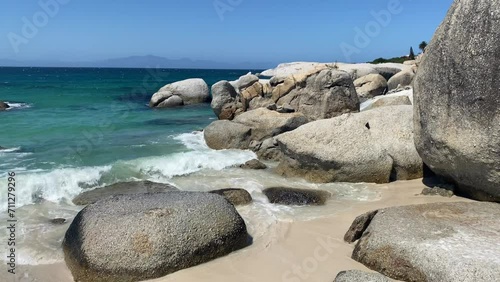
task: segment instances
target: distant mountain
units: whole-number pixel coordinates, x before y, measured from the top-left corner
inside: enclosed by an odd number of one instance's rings
[[[147,56],[134,56],[90,62],[71,62],[49,61],[40,60],[38,61],[19,61],[7,59],[0,59],[0,66],[21,67],[92,67],[115,68],[173,68],[196,69],[265,69],[275,67],[276,64],[272,63],[255,63],[251,62],[233,63],[226,63],[204,60],[194,60],[186,58],[178,59],[169,59],[162,57],[149,55]]]

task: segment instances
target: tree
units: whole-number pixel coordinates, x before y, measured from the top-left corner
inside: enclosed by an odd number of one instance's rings
[[[419,49],[422,50],[423,53],[425,53],[425,50],[427,46],[428,45],[426,41],[422,41],[419,46]]]
[[[412,47],[410,47],[410,51],[409,58],[411,60],[415,60],[415,55]]]

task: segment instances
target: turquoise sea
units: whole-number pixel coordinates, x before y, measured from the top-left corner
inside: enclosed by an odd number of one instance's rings
[[[8,103],[13,108],[0,113],[0,121],[3,126],[0,136],[0,190],[0,220],[6,223],[8,172],[15,172],[18,261],[22,265],[37,265],[63,262],[61,243],[69,223],[82,208],[73,204],[71,200],[83,191],[125,181],[147,180],[172,184],[184,191],[207,191],[225,188],[240,188],[248,190],[254,199],[253,204],[238,209],[255,241],[273,230],[279,221],[306,220],[332,214],[343,209],[348,209],[352,201],[374,200],[378,196],[364,184],[313,184],[301,179],[287,179],[273,173],[274,163],[267,163],[271,169],[259,171],[242,170],[237,166],[257,157],[253,152],[237,150],[212,151],[205,144],[201,130],[216,118],[208,104],[161,110],[150,109],[147,105],[152,94],[165,84],[189,78],[203,78],[210,86],[220,80],[234,80],[250,70],[103,69],[77,68],[0,68],[0,100]],[[262,192],[265,188],[282,186],[329,190],[335,195],[331,205],[324,207],[291,207],[271,205]],[[54,226],[49,220],[63,217],[68,223]],[[6,233],[0,231],[0,241],[7,242]]]
[[[208,104],[165,110],[152,110],[147,105],[152,94],[165,84],[193,77],[203,78],[210,86],[221,79],[233,80],[248,72],[243,70],[192,70],[170,69],[102,69],[80,68],[0,68],[0,99],[9,103],[14,109],[0,113],[0,121],[5,126],[0,136],[0,146],[8,149],[0,151],[0,178],[5,178],[6,173],[10,171],[26,175],[35,175],[39,178],[23,188],[35,198],[61,198],[72,194],[47,194],[48,190],[58,189],[44,186],[56,186],[77,192],[79,186],[90,186],[126,180],[135,177],[143,178],[145,173],[154,173],[130,164],[139,159],[155,156],[163,156],[190,151],[181,135],[201,130],[216,118]],[[48,175],[65,169],[63,179]],[[77,174],[85,169],[96,177]],[[31,200],[27,197],[18,204],[28,204]],[[111,166],[105,173],[101,171],[107,166]],[[171,172],[176,175],[182,171]]]

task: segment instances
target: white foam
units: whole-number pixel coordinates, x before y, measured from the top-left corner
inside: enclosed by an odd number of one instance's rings
[[[16,109],[32,108],[32,104],[24,103],[4,102],[10,107],[6,110]]]
[[[145,174],[156,179],[165,181],[177,176],[183,176],[207,169],[220,171],[222,169],[236,165],[242,164],[257,157],[252,151],[226,150],[218,151],[210,150],[204,151],[194,151],[182,153],[178,153],[161,157],[143,158],[129,162],[129,164],[138,168],[142,174]]]
[[[66,168],[40,172],[24,172],[16,175],[16,206],[19,207],[35,203],[37,198],[42,198],[49,201],[57,203],[65,200],[72,199],[83,190],[78,186],[82,184],[91,185],[96,185],[104,172],[111,170],[111,166],[103,167]],[[0,193],[0,210],[5,210],[7,206],[7,193]],[[0,180],[2,187],[7,187],[6,178]]]
[[[14,147],[16,148],[12,148],[0,149],[0,153],[5,153],[16,152],[20,150],[22,148],[20,147]]]
[[[175,136],[173,139],[179,141],[187,148],[191,150],[209,150],[209,148],[206,143],[204,139],[204,135],[202,131],[198,132],[186,133]]]

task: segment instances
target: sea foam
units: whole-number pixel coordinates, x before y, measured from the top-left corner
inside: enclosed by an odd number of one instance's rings
[[[16,178],[17,193],[16,205],[19,207],[35,203],[42,199],[55,203],[68,202],[85,189],[105,186],[118,182],[138,180],[148,180],[164,182],[169,182],[174,177],[188,175],[203,170],[219,170],[244,163],[257,157],[252,151],[232,150],[224,150],[218,151],[210,149],[205,143],[202,132],[193,132],[172,137],[185,146],[188,151],[161,156],[148,157],[125,161],[120,161],[104,166],[59,168],[48,171],[26,171],[20,170]],[[7,198],[6,193],[0,193],[0,210],[5,210],[7,206]],[[1,177],[0,183],[3,187],[7,186],[7,177]]]

